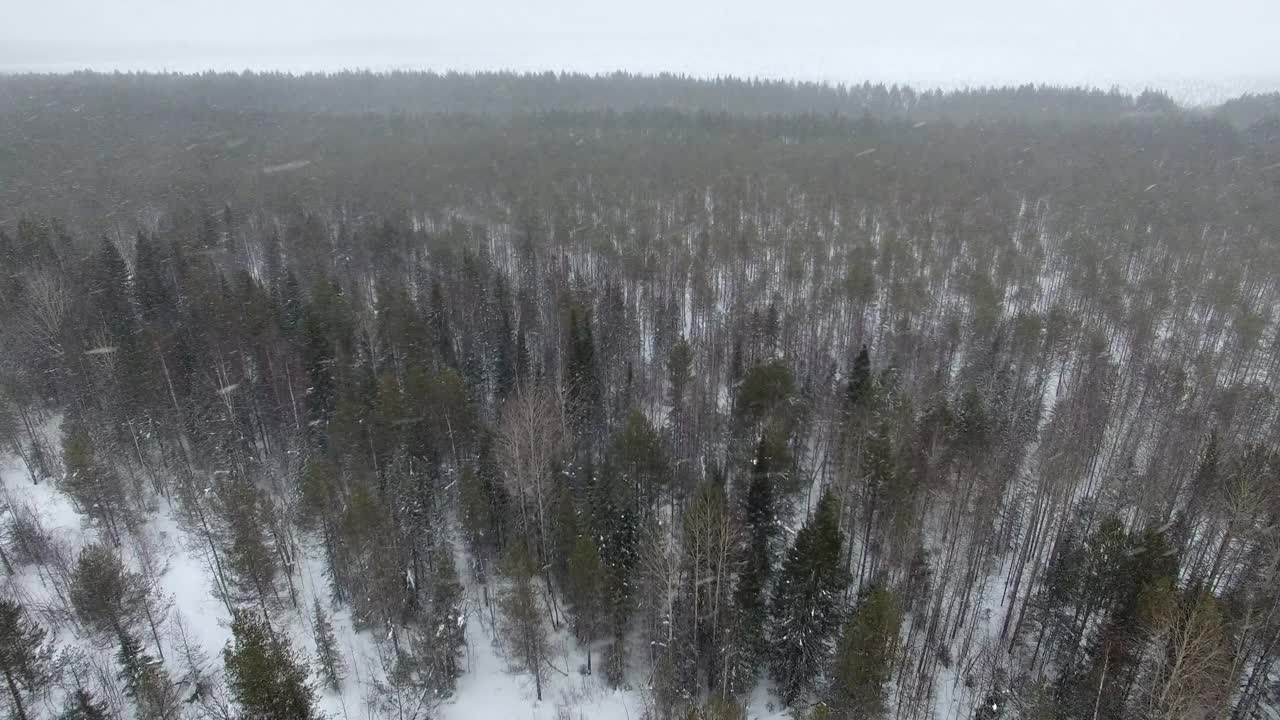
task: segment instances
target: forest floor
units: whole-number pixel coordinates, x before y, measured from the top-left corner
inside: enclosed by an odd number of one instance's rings
[[[536,700],[533,676],[513,667],[502,646],[498,610],[485,604],[485,589],[464,570],[467,625],[464,669],[453,696],[443,699],[399,698],[389,717],[452,720],[476,720],[486,718],[544,720],[639,720],[645,715],[648,696],[643,661],[635,659],[626,688],[609,689],[601,675],[586,675],[586,653],[563,628],[550,634],[554,652],[544,677],[542,701]],[[183,638],[197,648],[202,674],[213,677],[222,674],[221,653],[231,638],[229,610],[216,594],[213,565],[203,540],[179,524],[175,509],[158,497],[155,506],[140,513],[140,522],[121,541],[120,554],[136,571],[150,565],[156,578],[155,591],[167,612],[158,639],[167,669],[176,680],[191,674],[182,650]],[[319,549],[302,546],[302,561],[293,579],[297,597],[296,609],[281,582],[284,602],[271,621],[306,658],[315,657],[312,607],[317,598],[327,610],[347,667],[340,692],[318,688],[319,707],[330,720],[368,720],[388,716],[385,663],[390,660],[389,642],[377,642],[369,631],[355,631],[349,612],[331,602]],[[0,456],[0,511],[34,514],[72,565],[83,547],[98,540],[98,532],[63,493],[48,479],[34,485],[20,459],[7,453]],[[0,583],[36,612],[42,623],[57,627],[56,639],[61,649],[75,648],[99,668],[113,668],[115,647],[78,631],[62,611],[54,581],[36,565],[26,565]],[[788,717],[763,681],[750,698],[747,718],[758,720]],[[56,691],[44,699],[41,716],[57,717],[64,699]],[[52,448],[58,448],[56,421],[47,430]],[[458,568],[470,568],[465,551],[458,550]],[[496,603],[496,587],[487,588],[491,603]],[[154,652],[155,640],[147,638],[148,651]],[[594,661],[599,662],[602,648],[595,648]]]

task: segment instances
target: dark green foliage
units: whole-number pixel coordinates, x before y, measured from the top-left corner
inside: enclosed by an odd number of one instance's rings
[[[279,570],[278,558],[266,529],[270,526],[271,518],[264,501],[266,497],[247,479],[237,475],[220,482],[217,488],[217,509],[230,543],[226,555],[230,581],[241,598],[257,605],[266,617],[269,613],[268,607],[278,600],[276,583]]]
[[[78,619],[95,631],[110,636],[118,642],[127,634],[141,611],[145,593],[145,587],[141,577],[126,568],[117,554],[110,548],[101,544],[88,545],[81,551],[72,579],[71,600]]]
[[[110,537],[117,542],[130,517],[125,488],[121,478],[105,460],[99,457],[92,438],[76,421],[70,421],[63,439],[63,462],[66,472],[61,484],[62,488],[90,518],[102,526]]]
[[[1055,561],[1050,578],[1053,601],[1068,604],[1076,609],[1066,630],[1071,641],[1066,650],[1073,669],[1062,676],[1062,695],[1074,707],[1092,707],[1101,696],[1100,712],[1107,717],[1121,717],[1126,709],[1126,700],[1137,670],[1147,612],[1144,606],[1149,593],[1159,588],[1172,586],[1177,577],[1179,562],[1178,554],[1160,530],[1141,530],[1128,533],[1118,518],[1110,517],[1102,521],[1080,549],[1063,548],[1063,557]],[[1077,650],[1083,647],[1083,658]]]
[[[486,478],[473,467],[469,466],[463,469],[460,481],[460,511],[463,531],[468,547],[478,560],[482,560],[485,554],[494,550],[497,542],[495,529],[494,496],[501,489],[495,484],[486,482]]]
[[[144,650],[140,642],[127,633],[119,635],[119,645],[116,655],[125,694],[137,705],[139,718],[143,720],[175,720],[179,714],[180,702],[177,691],[160,661]]]
[[[314,692],[310,686],[305,665],[285,640],[277,636],[262,619],[244,612],[237,612],[231,626],[233,637],[224,650],[223,657],[228,682],[234,701],[245,720],[313,720],[316,716]]]
[[[463,591],[454,562],[452,547],[447,543],[441,543],[434,553],[432,583],[430,628],[434,629],[430,640],[431,654],[431,680],[440,695],[450,695],[463,670],[462,657],[466,647],[466,622]]]
[[[901,615],[897,600],[889,590],[877,586],[867,593],[844,625],[833,662],[827,696],[832,718],[870,720],[883,716],[886,706],[888,682],[892,675]]]
[[[596,367],[595,344],[590,312],[581,313],[576,306],[570,306],[568,316],[568,336],[566,340],[564,377],[566,388],[566,411],[576,435],[583,434],[599,416],[602,396],[598,371]]]
[[[350,328],[349,309],[340,290],[328,282],[319,282],[315,288],[310,302],[306,304],[302,316],[302,333],[303,337],[302,360],[307,382],[306,400],[308,427],[313,428],[313,435],[323,438],[323,431],[335,412],[337,400],[337,372],[340,355],[350,352],[346,346],[350,341]]]
[[[583,534],[577,537],[568,559],[568,580],[566,592],[568,601],[573,613],[573,631],[578,640],[587,647],[587,672],[591,673],[592,657],[590,646],[598,635],[604,603],[607,577],[597,544],[591,536]]]
[[[871,376],[871,366],[867,346],[863,345],[855,359],[851,369],[846,391],[846,411],[851,420],[859,418],[873,402],[873,388]]]
[[[49,642],[47,630],[28,618],[23,608],[12,600],[0,599],[0,672],[17,720],[28,720],[30,706],[27,700],[30,696],[43,690],[51,681],[53,648]]]
[[[316,599],[313,608],[313,633],[316,646],[316,663],[320,678],[328,689],[335,692],[339,690],[345,673],[345,665],[329,617],[318,599]]]
[[[625,426],[612,438],[604,469],[612,502],[620,507],[628,508],[645,518],[650,514],[661,493],[670,483],[670,465],[661,437],[643,413],[635,410],[628,415]]]
[[[741,668],[734,674],[743,681],[753,676],[755,667],[765,653],[766,601],[765,592],[773,570],[774,554],[772,544],[778,528],[773,456],[767,443],[763,438],[758,445],[743,506],[747,539],[742,565],[734,595],[738,642],[742,644],[737,661]]]
[[[638,523],[633,512],[627,509],[609,508],[602,513],[603,527],[601,555],[605,565],[605,591],[604,596],[607,627],[612,640],[605,664],[606,675],[610,683],[616,686],[622,683],[626,659],[626,638],[630,622],[636,590],[634,571],[638,561],[639,543]]]
[[[791,370],[781,360],[772,360],[763,364],[752,367],[746,374],[738,388],[735,408],[738,415],[749,428],[765,423],[779,426],[785,438],[790,430],[790,423],[795,419],[795,381]]]
[[[106,700],[96,700],[94,696],[90,691],[83,688],[78,688],[68,697],[65,709],[58,720],[109,720],[110,716]]]
[[[548,650],[546,630],[542,622],[543,612],[534,583],[535,571],[528,553],[522,544],[516,544],[509,549],[504,569],[510,584],[501,601],[504,617],[503,634],[515,658],[534,678],[537,699],[541,701],[544,670]]]
[[[841,555],[842,543],[836,499],[827,491],[820,499],[813,517],[802,527],[783,561],[774,589],[768,624],[769,658],[771,673],[783,701],[790,705],[806,690],[812,689],[826,664],[832,641],[840,627],[844,589],[850,581]]]
[[[942,682],[955,681],[957,708],[1009,693],[1004,717],[1144,718],[1170,644],[1156,634],[1188,614],[1179,599],[1212,592],[1214,634],[1231,642],[1235,697],[1205,702],[1204,715],[1250,718],[1264,713],[1279,655],[1271,545],[1276,524],[1274,430],[1278,349],[1275,185],[1280,125],[1257,97],[1213,111],[1182,111],[1165,96],[1038,87],[924,93],[901,87],[570,74],[96,75],[0,77],[0,444],[23,459],[35,482],[54,476],[109,549],[127,542],[135,520],[178,494],[186,528],[198,532],[224,600],[276,619],[295,566],[293,533],[273,507],[294,508],[306,541],[322,545],[335,598],[359,629],[389,640],[388,674],[374,696],[444,696],[458,673],[462,633],[459,570],[476,580],[487,620],[511,585],[488,572],[491,559],[524,549],[524,613],[541,627],[568,615],[580,645],[608,645],[604,673],[613,684],[652,689],[655,715],[738,716],[727,696],[754,691],[766,665],[798,716],[869,718],[893,704],[901,716],[925,715]],[[78,630],[119,648],[139,715],[166,717],[166,684],[144,655],[161,653],[142,582],[114,558],[69,569],[38,531],[10,524],[0,564],[38,577],[73,608]],[[494,452],[503,405],[536,387],[549,399],[532,416],[554,430],[514,452]],[[855,572],[860,590],[891,577],[896,601],[867,590],[829,662],[831,567]],[[784,528],[813,488],[832,487],[843,533],[830,542],[828,499],[779,563]],[[64,417],[66,479],[44,436],[56,416]],[[519,459],[553,444],[555,453],[528,473]],[[464,541],[470,568],[452,568],[451,541]],[[217,700],[189,661],[198,700]],[[318,610],[317,647],[332,646]],[[1162,603],[1176,621],[1152,625]]]

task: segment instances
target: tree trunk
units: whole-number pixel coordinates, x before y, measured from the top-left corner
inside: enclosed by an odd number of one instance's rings
[[[10,670],[5,667],[3,673],[14,703],[15,720],[27,720],[27,715],[22,701],[20,692]]]

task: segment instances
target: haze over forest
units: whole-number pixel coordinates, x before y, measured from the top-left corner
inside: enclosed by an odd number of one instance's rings
[[[421,4],[230,0],[213,10],[157,0],[48,0],[5,9],[0,72],[0,714],[22,720],[1269,720],[1280,716],[1280,108],[1277,8],[1259,1],[921,4],[873,9],[822,4]]]
[[[780,5],[762,2],[696,2],[603,3],[563,0],[535,4],[498,0],[465,3],[377,0],[353,5],[336,0],[259,2],[230,0],[213,8],[201,2],[159,0],[52,0],[11,4],[0,27],[0,71],[136,70],[189,72],[250,69],[310,72],[348,69],[466,71],[672,72],[702,77],[728,76],[852,83],[908,83],[920,89],[1034,83],[1121,87],[1132,92],[1156,86],[1187,102],[1219,102],[1232,94],[1280,89],[1280,58],[1271,29],[1280,23],[1280,10],[1269,0],[1178,1],[1146,0],[1018,3],[1002,0],[959,3],[931,0],[896,3],[852,3],[811,0]]]

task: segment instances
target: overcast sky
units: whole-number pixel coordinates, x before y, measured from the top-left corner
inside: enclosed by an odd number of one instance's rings
[[[1038,81],[1132,86],[1147,83],[1248,87],[1280,85],[1280,0],[795,0],[712,2],[693,0],[458,0],[0,0],[0,70],[136,69],[177,70],[268,68],[295,70],[370,68],[675,71],[699,75],[731,74],[843,81],[879,80],[948,85]]]

